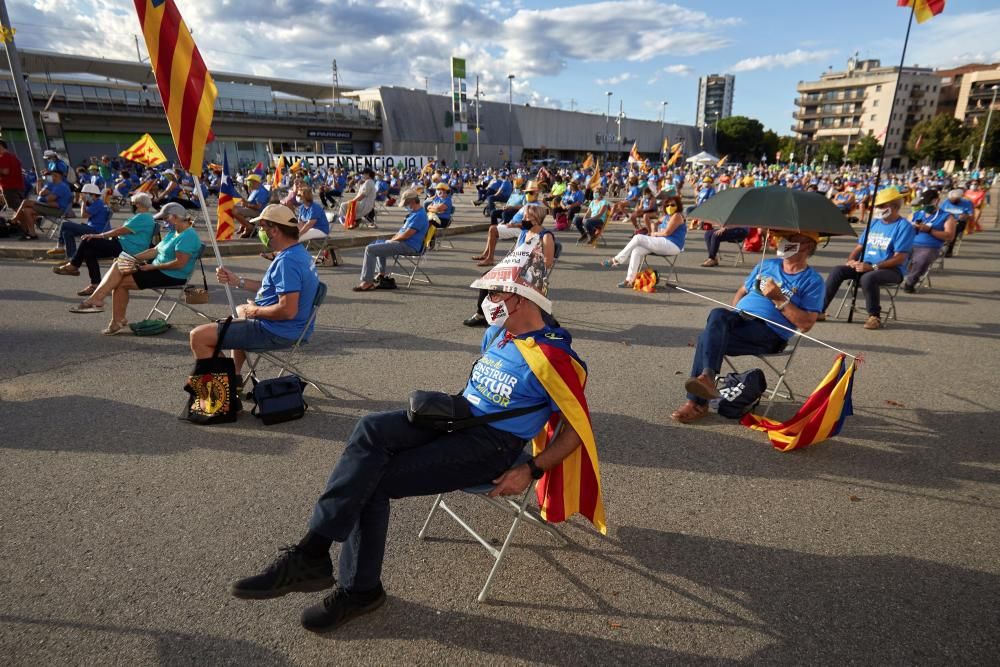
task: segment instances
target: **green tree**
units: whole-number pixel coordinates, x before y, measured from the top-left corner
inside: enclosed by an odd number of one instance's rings
[[[836,140],[829,140],[819,145],[814,158],[818,162],[823,162],[826,156],[826,161],[838,165],[842,162],[844,155],[844,149]]]
[[[717,148],[721,155],[729,155],[730,161],[756,162],[760,156],[764,138],[764,127],[758,120],[742,116],[732,116],[718,121]]]
[[[863,137],[851,146],[848,156],[851,161],[858,164],[870,165],[872,161],[880,156],[882,148],[878,141],[871,133]]]
[[[778,151],[781,139],[773,130],[766,130],[763,135],[761,149],[759,153],[753,157],[753,161],[760,160],[761,155],[766,155],[768,161],[773,162],[777,151]]]
[[[967,154],[962,152],[966,147],[970,133],[970,129],[964,126],[957,118],[944,114],[940,114],[929,119],[921,121],[914,126],[910,133],[907,144],[907,151],[910,157],[919,160],[927,159],[933,163],[938,163],[947,160],[960,160]]]
[[[1000,167],[1000,114],[995,110],[983,150],[980,167]],[[974,166],[977,158],[985,129],[985,121],[983,118],[976,127],[972,128],[962,150],[961,159],[971,155],[970,168]]]

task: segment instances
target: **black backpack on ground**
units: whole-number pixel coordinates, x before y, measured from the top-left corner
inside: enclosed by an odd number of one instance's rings
[[[741,373],[730,373],[726,375],[719,389],[721,396],[718,407],[718,414],[729,419],[740,419],[756,407],[767,388],[766,377],[761,369],[752,369]]]

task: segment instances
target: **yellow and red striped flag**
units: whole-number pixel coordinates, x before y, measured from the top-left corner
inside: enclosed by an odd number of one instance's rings
[[[582,444],[557,466],[545,472],[536,488],[542,518],[554,523],[564,521],[574,514],[579,513],[588,518],[603,535],[607,530],[601,491],[599,467],[595,440],[584,390],[587,374],[584,365],[564,343],[564,339],[548,337],[546,342],[535,340],[513,340],[531,370],[560,410],[554,414],[547,426],[533,441],[533,450],[536,455],[545,448],[555,435],[555,427],[562,418],[580,437]]]
[[[154,167],[167,161],[167,159],[150,134],[146,133],[135,143],[127,149],[119,154],[123,158],[143,165],[149,167]]]
[[[945,5],[945,0],[897,0],[897,6],[902,7],[914,7],[914,13],[918,23],[922,23],[943,12]]]
[[[783,423],[750,414],[744,416],[740,423],[753,429],[766,432],[774,448],[783,452],[816,444],[839,433],[847,417],[853,414],[852,396],[853,380],[857,362],[848,363],[845,354],[837,355],[831,370],[794,416]]]
[[[587,187],[592,190],[593,190],[600,186],[601,176],[601,172],[599,162],[597,159],[593,174],[589,181]]]
[[[271,189],[272,193],[276,193],[280,187],[282,182],[283,170],[285,163],[285,161],[283,154],[279,159],[275,166],[275,171],[272,180],[272,187]]]
[[[593,154],[588,152],[586,157],[582,165],[582,169],[591,169],[594,165],[594,158]]]
[[[159,91],[180,162],[184,169],[196,176],[201,176],[205,146],[209,140],[217,89],[196,45],[173,0],[134,0],[135,5]]]
[[[729,155],[727,154],[725,155],[719,159],[716,166],[721,167],[725,165],[728,159]]]
[[[631,163],[642,163],[642,158],[637,147],[637,141],[635,141],[630,151],[628,161],[631,165]]]
[[[216,236],[216,240],[227,240],[232,238],[236,228],[233,211],[239,198],[238,192],[232,182],[228,166],[228,156],[224,149],[224,158],[218,198]]]

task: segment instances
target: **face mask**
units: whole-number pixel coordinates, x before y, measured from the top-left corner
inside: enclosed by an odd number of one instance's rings
[[[262,244],[267,248],[269,247],[269,236],[266,230],[262,229],[258,229],[258,237]]]
[[[510,314],[508,310],[505,302],[496,303],[486,296],[481,305],[486,319],[489,326],[503,326]]]
[[[530,202],[533,202],[537,200],[537,195],[533,193],[530,193],[526,194],[526,200]]]
[[[672,215],[676,213],[678,209],[677,208],[676,206],[666,206],[666,211],[668,215]]]
[[[526,218],[522,218],[521,223],[521,228],[525,230],[530,230],[535,225],[532,221]]]
[[[789,257],[795,254],[799,251],[800,245],[799,243],[784,241],[777,249],[777,257]]]
[[[887,218],[891,210],[887,208],[883,208],[875,208],[873,214],[874,218],[881,220]]]

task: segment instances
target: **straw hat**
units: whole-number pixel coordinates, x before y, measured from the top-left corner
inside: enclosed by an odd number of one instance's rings
[[[875,199],[874,205],[878,207],[902,199],[903,195],[896,186],[891,186],[880,190]]]

